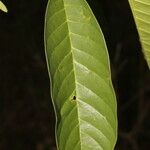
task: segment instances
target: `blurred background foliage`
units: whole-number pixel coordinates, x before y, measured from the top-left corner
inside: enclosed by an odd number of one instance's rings
[[[44,27],[44,18],[47,0],[14,0],[2,0],[8,8],[9,13],[0,12],[0,150],[56,150],[55,146],[54,127],[55,120],[53,107],[50,96],[49,84],[49,80],[45,58],[43,39]],[[112,71],[112,76],[118,102],[118,109],[119,135],[117,144],[115,150],[147,150],[150,145],[150,115],[150,73],[144,59],[139,41],[138,36],[132,16],[127,0],[88,0],[89,3],[101,26],[105,36],[109,51]]]

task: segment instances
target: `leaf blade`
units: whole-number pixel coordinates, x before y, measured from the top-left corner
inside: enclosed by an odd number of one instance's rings
[[[150,1],[148,0],[129,0],[129,2],[133,15],[137,28],[140,38],[140,39],[142,46],[144,55],[146,60],[149,67],[150,69]]]
[[[78,0],[74,1],[70,0],[51,0],[48,4],[45,25],[45,40],[47,61],[51,80],[52,88],[51,92],[55,109],[57,116],[57,142],[59,150],[69,150],[71,149],[86,150],[94,148],[99,150],[102,149],[112,150],[116,142],[117,132],[116,100],[112,86],[111,79],[108,55],[102,32],[91,10],[85,0]]]

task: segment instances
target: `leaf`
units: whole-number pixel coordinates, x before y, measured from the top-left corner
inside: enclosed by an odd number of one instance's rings
[[[85,0],[49,0],[47,8],[45,26],[45,37],[46,55],[49,73],[50,73],[51,85],[51,93],[57,118],[56,130],[57,140],[57,145],[59,150],[112,150],[115,146],[117,135],[117,123],[116,100],[111,80],[111,76],[109,64],[109,60],[106,46],[102,32],[89,6]]]
[[[5,11],[3,12],[8,12],[8,11],[5,5],[0,1],[0,10]]]
[[[145,57],[145,58],[147,61],[149,67],[150,69],[150,0],[129,0],[130,6],[131,6],[131,10],[132,10],[136,25],[137,25],[137,28],[139,33],[140,39],[142,46]]]

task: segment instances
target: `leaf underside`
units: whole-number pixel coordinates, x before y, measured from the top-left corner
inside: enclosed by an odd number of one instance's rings
[[[147,61],[149,67],[150,69],[150,0],[129,0],[130,5],[132,10],[136,25],[137,25],[137,29],[139,33],[140,39],[142,46],[146,61]]]
[[[116,100],[112,84],[107,50],[101,30],[89,6],[85,0],[49,0],[47,8],[45,24],[45,37],[46,55],[51,82],[51,93],[57,118],[56,130],[57,140],[57,145],[59,150],[113,150],[116,142],[117,134],[117,125]]]
[[[3,12],[7,12],[8,11],[5,5],[0,1],[0,10],[5,11]]]

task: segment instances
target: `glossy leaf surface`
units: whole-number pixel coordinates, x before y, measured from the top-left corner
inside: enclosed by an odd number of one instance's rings
[[[47,8],[45,24],[45,41],[47,62],[51,80],[51,93],[57,118],[56,132],[57,138],[57,145],[59,150],[113,150],[116,142],[117,134],[117,123],[116,100],[112,85],[108,54],[103,35],[99,26],[89,6],[85,0],[49,0]]]
[[[145,58],[147,61],[149,67],[150,69],[150,0],[129,0],[129,1],[133,14],[137,27],[139,34],[143,50],[145,57]]]

